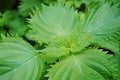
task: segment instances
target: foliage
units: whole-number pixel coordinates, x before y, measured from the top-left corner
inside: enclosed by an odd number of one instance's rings
[[[17,14],[20,14],[16,11],[11,11],[13,10],[9,11],[6,11],[2,16],[2,18],[0,18],[0,25],[1,27],[5,27],[9,29],[9,33],[17,36],[21,36],[25,34],[25,32],[27,29],[26,23],[25,23],[24,19],[20,18],[21,17]]]
[[[119,39],[120,33],[120,4],[119,0],[21,0],[17,7],[13,7],[12,10],[1,9],[0,18],[0,80],[120,80],[120,37]],[[14,1],[10,4],[13,6]]]

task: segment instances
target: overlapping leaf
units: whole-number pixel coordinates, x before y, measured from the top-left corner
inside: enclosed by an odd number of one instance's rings
[[[87,11],[89,12],[85,13],[85,16],[86,20],[84,26],[81,27],[83,27],[82,29],[87,32],[88,32],[93,35],[94,43],[97,43],[98,45],[102,45],[101,46],[111,50],[115,52],[118,52],[119,51],[120,43],[120,37],[119,39],[120,33],[120,16],[119,12],[120,13],[118,8],[115,6],[110,6],[110,5],[106,3],[107,4],[103,4],[102,6],[97,5],[92,9]]]
[[[48,47],[43,50],[43,53],[48,53],[46,54],[45,54],[47,59],[47,56],[52,57],[57,57],[55,58],[71,53],[69,52],[74,52],[81,51],[83,49],[87,46],[88,46],[91,41],[91,38],[89,34],[81,31],[78,30],[80,30],[79,21],[79,17],[77,13],[72,9],[69,9],[68,7],[60,5],[54,6],[44,6],[43,4],[42,9],[42,10],[38,8],[37,9],[34,13],[34,14],[30,20],[30,26],[29,26],[31,29],[27,35],[30,39],[38,41],[39,43],[43,43],[43,42],[48,44]]]
[[[42,7],[37,7],[31,16],[29,28],[32,29],[28,32],[27,36],[29,39],[34,40],[38,42],[47,44],[43,50],[37,50],[41,52],[40,56],[35,49],[27,43],[21,39],[9,38],[4,37],[2,41],[0,35],[0,80],[39,80],[40,78],[43,67],[43,63],[41,58],[46,62],[52,62],[59,61],[51,67],[48,71],[47,77],[51,80],[120,80],[120,75],[118,71],[117,63],[119,65],[119,55],[118,53],[116,58],[118,60],[116,63],[113,57],[107,54],[101,50],[95,49],[90,49],[89,46],[91,42],[98,46],[106,48],[117,53],[120,51],[120,37],[119,39],[120,33],[120,13],[117,7],[120,3],[117,2],[120,0],[58,0],[60,4],[56,6],[51,6],[53,5],[48,6],[42,5]],[[22,21],[18,15],[18,13],[13,11],[13,13],[7,12],[6,17],[0,20],[0,26],[4,26],[10,27],[9,32],[13,34],[18,34],[23,35],[26,29],[24,23],[21,24]],[[55,0],[22,0],[21,4],[19,7],[21,12],[24,16],[28,16],[29,12],[31,12],[31,8],[35,8],[35,6],[39,6],[41,2],[46,3],[52,2],[50,3],[58,2]],[[80,16],[78,15],[79,13],[75,12],[73,8],[71,9],[66,6],[60,5],[63,4],[80,8],[80,4],[84,3],[85,10],[84,12],[80,12]],[[1,34],[6,34],[6,31],[0,31]],[[46,73],[44,71],[43,75]]]
[[[4,38],[4,39],[0,41],[0,80],[39,80],[40,78],[43,67],[43,63],[39,55],[33,47],[31,46],[26,42],[21,39],[8,38]]]
[[[84,51],[80,53],[79,53],[76,55],[72,55],[68,57],[67,57],[59,62],[52,66],[52,68],[48,70],[47,78],[48,77],[50,78],[47,80],[118,80],[120,79],[117,68],[116,64],[114,64],[114,58],[113,60],[112,56],[106,55],[106,53],[101,51],[102,50],[93,49],[89,49]]]
[[[79,35],[79,36],[74,35],[68,36],[67,36],[64,38],[62,38],[50,44],[44,49],[40,52],[44,53],[42,54],[42,58],[47,62],[50,62],[52,60],[53,62],[53,58],[55,61],[55,59],[59,59],[58,58],[71,53],[74,53],[82,51],[86,47],[90,44],[90,41],[92,41],[90,36],[88,35],[90,34],[84,33],[81,32]]]

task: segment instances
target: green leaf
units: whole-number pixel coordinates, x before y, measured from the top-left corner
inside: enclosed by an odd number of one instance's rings
[[[38,10],[34,11],[34,15],[31,16],[30,23],[29,27],[32,29],[28,32],[27,37],[40,43],[46,43],[48,44],[47,48],[41,53],[47,53],[45,57],[47,58],[47,56],[55,57],[59,57],[65,55],[70,53],[68,52],[75,52],[80,51],[90,44],[91,40],[91,36],[87,33],[78,30],[81,28],[77,25],[79,25],[79,17],[77,13],[72,9],[69,8],[65,6],[60,5],[54,6],[46,6],[42,5],[42,10],[38,8],[36,9]]]
[[[74,35],[66,36],[65,38],[61,38],[58,40],[49,44],[50,45],[46,46],[46,48],[41,51],[42,53],[42,55],[41,55],[44,61],[48,62],[52,62],[59,58],[60,57],[67,55],[71,53],[74,53],[82,51],[86,47],[89,45],[90,45],[90,41],[92,41],[91,38],[92,37],[88,35],[90,34],[80,32],[79,36]]]
[[[29,15],[32,11],[31,9],[34,8],[36,8],[34,7],[40,5],[41,1],[42,0],[19,0],[21,1],[19,7],[19,11],[21,15],[25,17]]]
[[[20,38],[17,39],[9,37],[10,38],[3,37],[4,39],[0,41],[0,80],[39,80],[40,78],[43,67],[43,63],[39,55],[34,48],[22,39]]]
[[[14,11],[10,10],[12,11],[7,11],[3,14],[1,19],[0,20],[0,26],[4,27],[5,26],[9,29],[8,32],[12,35],[16,36],[20,36],[24,35],[26,30],[27,30],[27,27],[25,23],[24,19],[23,19],[19,16],[18,12],[13,10]]]
[[[112,56],[108,55],[104,52],[102,52],[102,50],[93,49],[90,49],[86,50],[82,52],[75,55],[73,54],[67,57],[59,62],[58,62],[55,64],[51,66],[53,67],[48,70],[48,74],[45,76],[48,77],[50,78],[47,80],[118,80],[120,79],[117,68],[117,65],[113,63],[115,62]]]
[[[117,64],[118,64],[118,68],[120,73],[120,53],[117,53],[114,57],[117,61],[116,65]]]
[[[0,28],[0,41],[2,39],[2,35],[5,35],[6,31],[5,33],[5,30]]]
[[[34,15],[32,15],[30,20],[29,23],[30,21],[30,26],[29,26],[31,30],[29,32],[27,35],[29,38],[37,41],[40,43],[47,43],[55,41],[59,38],[59,39],[67,36],[71,34],[72,33],[76,33],[76,31],[78,28],[78,24],[79,24],[77,20],[78,20],[78,17],[76,11],[75,13],[73,9],[69,9],[68,7],[59,5],[55,6],[48,6],[42,5],[42,10],[39,8],[38,7],[36,11],[34,11]]]
[[[95,43],[103,47],[111,50],[115,52],[118,52],[119,51],[120,43],[120,37],[119,39],[120,33],[120,16],[119,12],[120,13],[118,8],[115,6],[111,6],[108,4],[103,4],[103,5],[99,7],[99,5],[94,6],[94,8],[90,10],[89,9],[87,13],[85,13],[86,22],[85,20],[83,27],[82,25],[82,30],[89,33],[93,36],[94,42],[92,43]]]

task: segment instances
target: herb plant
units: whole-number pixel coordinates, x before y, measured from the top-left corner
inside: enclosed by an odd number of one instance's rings
[[[66,0],[29,0],[22,0],[17,10],[1,11],[0,24],[0,35],[1,33],[0,40],[0,80],[120,80],[120,36],[120,10],[119,1],[115,0],[95,0],[97,1],[91,0],[70,0],[72,1]]]

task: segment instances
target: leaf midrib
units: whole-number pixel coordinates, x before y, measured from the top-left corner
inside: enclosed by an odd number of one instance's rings
[[[7,72],[5,72],[5,73],[0,75],[1,76],[8,73],[9,72],[10,72],[16,69],[17,68],[18,68],[28,62],[33,58],[39,56],[39,54],[35,55],[34,55],[21,64],[12,69]]]

